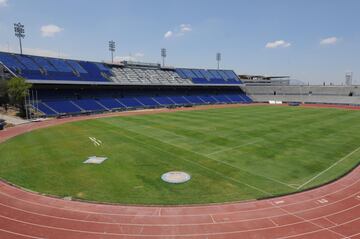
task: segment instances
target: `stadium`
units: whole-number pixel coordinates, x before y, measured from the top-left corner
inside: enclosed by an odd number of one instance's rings
[[[126,60],[122,61],[78,60],[68,57],[53,57],[22,53],[19,53],[0,51],[0,82],[8,85],[9,99],[14,98],[12,89],[17,84],[24,85],[22,97],[14,109],[24,114],[22,119],[4,113],[0,114],[8,122],[0,121],[0,238],[360,238],[360,86],[351,83],[349,74],[345,85],[325,85],[296,84],[287,76],[242,75],[233,69],[168,66],[164,64]],[[112,40],[109,44],[111,54],[116,48]],[[161,57],[166,58],[166,50],[161,48]],[[11,119],[18,119],[20,123],[10,123]],[[219,52],[216,57],[219,65],[221,56]]]

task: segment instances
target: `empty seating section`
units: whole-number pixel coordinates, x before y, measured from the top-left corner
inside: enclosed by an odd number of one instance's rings
[[[15,74],[21,76],[29,80],[68,81],[92,81],[109,82],[108,78],[112,75],[110,68],[101,63],[81,61],[36,56],[24,55],[0,52],[0,62],[10,69]]]
[[[206,95],[202,95],[198,97],[206,103],[211,104],[218,103],[218,102],[215,98],[210,95],[211,96]]]
[[[169,68],[165,69],[155,65],[113,65],[96,62],[83,61],[6,53],[0,52],[0,63],[6,66],[10,73],[23,77],[35,85],[37,102],[32,107],[47,116],[53,116],[67,114],[75,114],[142,108],[149,108],[167,106],[182,106],[208,104],[237,103],[248,103],[253,101],[238,87],[232,84],[242,84],[236,74],[230,70],[212,70],[179,68],[173,69]],[[72,87],[62,87],[61,85],[69,84],[71,80]],[[56,87],[48,87],[49,83],[55,83]],[[43,87],[37,88],[37,84]],[[201,84],[209,86],[199,86]]]
[[[99,103],[105,107],[110,110],[113,109],[118,109],[125,108],[125,106],[115,99],[113,98],[101,98],[97,100],[99,101]]]
[[[59,113],[51,109],[47,106],[41,102],[38,103],[33,105],[34,108],[36,108],[41,112],[48,116],[51,116],[56,115]]]
[[[86,74],[81,74],[81,78],[84,80],[89,81],[108,82],[109,80],[103,76],[110,77],[109,72],[110,71],[101,71],[100,69],[95,63],[91,62],[79,61],[79,63],[83,69],[88,73]],[[99,63],[97,63],[104,67],[105,67],[103,64]]]
[[[214,95],[213,98],[215,98],[218,102],[223,103],[232,103],[232,101],[224,95]]]
[[[142,96],[140,97],[136,97],[136,100],[140,102],[142,104],[146,106],[152,107],[159,106],[159,104],[150,97]]]
[[[65,114],[78,114],[90,112],[99,112],[117,110],[151,108],[167,106],[184,106],[193,105],[216,104],[249,103],[253,101],[240,90],[235,88],[214,91],[210,89],[168,90],[149,90],[141,92],[135,88],[121,91],[108,89],[102,90],[82,90],[78,91],[74,90],[53,90],[52,92],[47,90],[38,90],[39,101],[32,106],[36,108],[45,115],[50,116]]]
[[[191,80],[184,78],[180,77],[175,71],[167,70],[163,70],[155,68],[141,68],[119,67],[113,67],[112,70],[113,75],[111,78],[111,80],[119,84],[129,85],[185,85],[194,84]]]
[[[87,74],[87,72],[77,61],[71,60],[67,60],[67,62],[77,73],[82,74]]]
[[[10,54],[0,52],[0,62],[2,63],[12,71],[16,72],[20,72],[27,69],[26,68],[23,64],[22,64],[15,58]]]
[[[169,97],[175,104],[179,105],[183,105],[192,104],[182,96],[169,96]]]
[[[122,98],[117,98],[117,99],[120,103],[124,105],[128,108],[144,107],[145,106],[144,104],[139,102],[139,101],[132,97],[126,97]]]
[[[161,105],[165,106],[174,105],[175,101],[174,103],[169,97],[165,96],[157,96],[153,97],[154,100]]]
[[[190,103],[195,104],[204,104],[206,103],[197,96],[189,95],[183,97],[186,98]]]
[[[211,70],[197,69],[193,69],[177,68],[175,71],[180,77],[184,79],[188,79],[192,80],[193,83],[198,84],[240,84],[242,83],[235,73],[236,72],[234,72],[230,70]]]
[[[73,103],[78,106],[82,109],[86,111],[104,111],[107,109],[105,108],[99,104],[98,104],[96,100],[92,99],[80,99],[78,100],[73,100]]]
[[[175,69],[163,69],[159,67],[122,66],[108,65],[98,62],[93,62],[72,60],[55,58],[15,54],[0,52],[0,61],[14,73],[30,80],[71,81],[111,82],[122,85],[182,85],[205,84],[240,84],[242,83],[234,72],[230,70],[216,70],[194,69],[179,68]]]
[[[63,114],[70,113],[78,113],[82,111],[82,109],[78,107],[69,100],[57,100],[55,101],[49,101],[43,102],[47,107],[59,113],[65,113]]]

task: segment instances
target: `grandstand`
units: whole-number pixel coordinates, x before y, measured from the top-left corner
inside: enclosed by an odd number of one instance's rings
[[[261,86],[247,85],[244,88],[254,101],[259,102],[279,101],[286,102],[313,103],[339,104],[350,105],[360,105],[360,87],[355,85],[353,86],[327,86],[305,85],[296,86],[292,85],[282,86],[271,86],[265,85]]]
[[[176,68],[162,67],[158,64],[153,64],[125,62],[118,64],[85,61],[16,54],[0,52],[0,66],[7,79],[13,76],[22,77],[33,84],[27,104],[30,112],[48,116],[70,115],[99,112],[145,108],[188,106],[210,104],[249,103],[253,101],[241,89],[242,82],[232,70],[215,70]]]

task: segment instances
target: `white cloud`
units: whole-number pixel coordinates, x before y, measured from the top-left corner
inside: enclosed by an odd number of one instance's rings
[[[51,37],[55,36],[55,34],[62,32],[64,29],[56,25],[50,24],[49,25],[45,25],[41,27],[41,33],[43,37]]]
[[[173,36],[173,32],[171,31],[167,31],[164,35],[164,36],[165,39],[169,38]]]
[[[38,48],[30,48],[24,47],[23,49],[23,53],[25,54],[41,56],[53,57],[62,58],[66,58],[70,56],[67,54],[62,53],[50,50]],[[19,53],[19,49],[18,46],[6,45],[0,45],[0,51],[11,52],[15,53]]]
[[[269,42],[264,46],[267,48],[280,48],[278,47],[286,48],[291,46],[291,43],[287,42],[283,40],[275,40],[277,41]]]
[[[183,32],[183,33],[192,31],[192,28],[190,24],[181,24],[180,27],[180,31]]]
[[[185,35],[187,33],[192,31],[193,30],[191,25],[189,24],[182,24],[172,30],[167,31],[164,35],[164,38],[167,39],[174,37],[179,37]]]
[[[323,39],[320,41],[321,46],[322,45],[333,45],[335,44],[340,40],[336,37],[331,37]]]
[[[0,7],[6,7],[8,4],[8,0],[0,0]]]

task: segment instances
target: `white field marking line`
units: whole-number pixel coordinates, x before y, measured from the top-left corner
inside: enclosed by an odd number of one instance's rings
[[[196,162],[191,160],[189,160],[183,157],[179,157],[181,159],[192,164],[196,165],[209,171],[213,172],[218,175],[231,181],[239,183],[245,185],[258,191],[266,194],[272,196],[273,194],[257,187],[243,182],[241,181],[225,175],[215,170],[202,165],[202,164]],[[170,146],[177,148],[183,149],[183,150],[194,153],[203,157],[207,157],[201,154],[192,151],[181,147],[176,145],[174,145],[154,137],[149,135],[144,135],[140,133],[127,129],[123,129],[123,130],[137,134],[141,135],[145,137],[151,138],[158,141]],[[154,145],[147,145],[160,151],[177,157],[179,156],[171,152],[164,150],[161,148]],[[126,137],[132,140],[141,144],[145,144],[144,143],[132,137],[126,135],[123,137]],[[213,158],[208,158],[211,159]]]
[[[80,210],[69,209],[61,208],[63,210],[71,212],[84,213],[96,215],[105,215],[110,216],[114,215],[119,216],[134,216],[134,214],[114,213],[107,213],[95,212]],[[15,200],[30,204],[53,209],[59,209],[58,207],[37,203],[38,202],[29,201],[15,197],[9,194],[4,193],[0,191],[0,194],[4,195]],[[321,205],[308,209],[297,211],[297,213],[300,213],[309,211],[334,204],[340,202],[344,201],[358,194],[358,192],[356,192],[347,197],[341,199],[325,205]],[[224,213],[210,213],[213,215],[224,215],[238,213],[251,212],[265,210],[269,209],[273,207],[272,203],[270,202],[271,207],[239,211],[235,211]],[[360,179],[347,186],[339,189],[328,194],[323,195],[319,198],[335,194],[345,190],[351,187],[360,181]],[[296,205],[305,202],[312,201],[317,198],[313,198],[305,200],[298,202],[294,202],[285,206]],[[188,214],[184,216],[196,216],[207,215],[209,214]],[[136,215],[145,217],[149,216],[153,216],[155,215],[141,214]],[[180,215],[166,215],[170,217],[176,217]],[[191,207],[194,208],[204,208],[200,206],[201,207]],[[334,213],[329,215],[337,214],[338,212]],[[349,210],[346,209],[339,212]],[[242,204],[248,204],[247,202]],[[131,206],[134,208],[137,206]],[[248,203],[253,203],[252,201]],[[11,206],[5,205],[9,207]],[[355,207],[351,207],[351,209]]]
[[[94,137],[88,137],[94,144],[95,148],[96,146],[100,146],[102,143],[102,141],[97,139]]]
[[[151,135],[145,135],[141,133],[134,131],[130,129],[124,129],[124,130],[147,137],[157,140],[165,144],[184,150],[191,153],[196,154],[200,156],[205,157],[209,159],[223,164],[250,174],[278,183],[291,188],[296,189],[296,188],[278,180],[274,179],[248,171],[241,168],[233,165],[224,161],[216,159],[207,155],[199,153],[183,147],[179,145],[175,145],[171,143],[164,141],[150,134]],[[251,145],[255,143],[264,140],[262,139],[252,142],[251,141]],[[240,146],[242,146],[249,145],[250,143],[248,143],[246,144]],[[273,194],[269,193],[267,193],[271,195]]]
[[[323,229],[338,235],[342,237],[344,237],[346,236],[340,233],[338,233],[334,231],[329,228],[325,227],[321,225],[319,225],[313,222],[315,220],[309,220],[297,215],[296,214],[289,211],[280,207],[275,205],[276,208],[278,208],[283,211],[289,215],[291,215],[299,219],[300,219],[304,222],[310,223],[311,224],[315,226]]]
[[[147,234],[149,235],[143,234],[136,234],[114,233],[100,232],[90,231],[86,231],[74,229],[70,229],[59,227],[49,226],[36,223],[28,222],[16,219],[11,218],[6,216],[0,215],[0,217],[9,220],[25,224],[39,227],[52,229],[64,231],[68,231],[82,233],[93,234],[98,235],[102,235],[106,234],[107,235],[126,236],[149,237],[149,236],[164,237],[175,236],[173,235],[164,235],[158,234],[160,235]],[[293,225],[304,223],[304,221],[295,223],[280,226],[266,227],[262,227],[254,229],[243,230],[226,232],[214,232],[212,233],[182,234],[182,236],[187,236],[187,237],[191,236],[210,235],[219,235],[239,233],[248,232],[253,232],[268,229],[286,227]],[[311,233],[326,230],[333,232],[331,229],[337,227],[350,223],[354,221],[360,220],[359,218],[355,218],[339,225],[326,228],[321,227],[315,224],[314,225],[321,228],[321,229],[295,235],[287,236],[280,238],[290,238],[295,236],[304,235]],[[310,220],[308,223],[313,224]],[[347,238],[349,237],[344,237]]]
[[[262,175],[257,174],[252,172],[236,166],[227,162],[208,156],[212,154],[201,154],[191,150],[183,147],[179,145],[175,145],[171,143],[167,142],[164,141],[150,135],[149,137],[159,140],[159,141],[167,144],[184,150],[190,152],[207,158],[212,160],[223,164],[247,173],[275,182],[291,188],[295,189],[297,188],[290,185],[275,179],[270,178]],[[260,140],[259,140],[248,143],[238,146],[234,147],[231,149],[220,150],[223,151],[230,150],[244,146],[257,143],[258,142],[263,141],[263,139],[262,139]]]
[[[0,231],[1,231],[11,234],[24,237],[38,239],[45,239],[42,237],[37,237],[23,234],[10,231],[4,229],[0,229]]]
[[[249,145],[256,144],[258,142],[263,141],[263,139],[262,139],[255,141],[246,143],[244,144],[239,145],[234,147],[230,147],[220,150],[207,154],[204,155],[207,156],[208,156],[224,152],[229,151],[231,151],[238,148]]]
[[[256,187],[233,178],[225,175],[215,170],[202,165],[194,161],[190,160],[187,159],[183,157],[179,157],[181,159],[185,161],[198,166],[209,171],[213,172],[218,175],[222,177],[231,181],[245,185],[255,190],[266,194],[272,196],[272,194],[268,192]],[[165,144],[175,147],[177,147],[176,145],[173,145],[159,139],[151,136],[147,136],[140,133],[134,132],[130,130],[126,129],[123,130],[127,131],[132,132],[140,135],[154,139],[159,141]],[[158,150],[159,151],[178,157],[178,155],[177,155],[173,153],[162,149],[162,148],[152,145],[146,145]],[[141,144],[145,144],[144,143],[132,137],[126,135],[123,137],[126,137],[132,140]],[[179,147],[178,148],[182,149],[183,148]],[[190,152],[193,152],[191,151],[187,150]],[[198,154],[202,156],[204,155]]]
[[[289,184],[287,184],[278,180],[258,174],[252,172],[239,167],[226,162],[212,157],[206,156],[208,155],[202,155],[212,160],[229,166],[235,168],[239,170],[256,176],[272,181],[283,185],[291,188],[296,189],[296,187],[294,187]],[[191,152],[196,153],[196,152],[189,150]]]
[[[355,153],[359,150],[360,150],[360,146],[354,150],[336,162],[326,169],[316,175],[315,176],[304,183],[297,188],[298,190],[304,186],[311,182],[332,168],[346,159]]]
[[[155,224],[133,223],[111,222],[102,222],[89,220],[79,219],[68,218],[33,212],[26,210],[17,208],[0,203],[2,206],[18,211],[24,212],[28,214],[51,218],[67,221],[72,221],[86,223],[92,223],[106,225],[116,225],[133,226],[137,226],[150,227],[155,225],[158,226],[183,226],[204,225],[208,225],[216,223],[217,224],[223,224],[243,222],[247,222],[259,220],[263,219],[267,219],[272,220],[272,218],[275,218],[287,215],[289,214],[285,213],[271,216],[261,217],[248,219],[229,221],[218,221],[217,223],[213,217],[218,214],[206,214],[206,216],[210,216],[213,222],[211,223],[195,223],[173,224]],[[342,213],[343,212],[351,210],[360,206],[360,205],[356,205],[349,208],[344,209],[340,211],[337,211],[333,213],[313,218],[311,220],[315,220]],[[302,213],[310,209],[296,212],[297,213]],[[298,224],[296,223],[289,223],[288,225]],[[91,215],[90,212],[86,219]],[[154,217],[157,215],[148,215]],[[167,217],[172,217],[170,216],[164,216]],[[336,223],[332,223],[336,225]]]
[[[214,161],[218,162],[237,169],[262,178],[278,183],[293,189],[297,189],[297,187],[290,184],[285,183],[279,180],[274,179],[263,175],[257,174],[239,167],[233,165],[224,161],[211,157],[210,156],[214,154],[217,154],[222,152],[234,150],[234,149],[242,147],[249,145],[255,144],[258,142],[263,141],[263,139],[261,139],[247,143],[233,147],[231,147],[217,151],[207,154],[201,154],[191,150],[183,147],[179,145],[175,145],[171,143],[171,140],[166,141],[166,142],[160,139],[152,134],[147,134],[145,135],[136,131],[132,130],[132,128],[127,128],[125,129],[129,131],[135,133],[155,139],[159,141],[175,147],[180,148],[187,151],[198,155],[203,156]],[[146,126],[150,128],[157,129],[151,126]],[[198,142],[201,143],[202,141]]]

